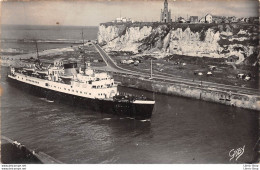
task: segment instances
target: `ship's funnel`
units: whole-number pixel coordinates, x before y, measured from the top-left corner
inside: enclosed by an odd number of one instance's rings
[[[65,75],[69,76],[76,75],[77,75],[77,70],[76,72],[77,65],[76,61],[75,63],[70,63],[64,64],[64,71]]]

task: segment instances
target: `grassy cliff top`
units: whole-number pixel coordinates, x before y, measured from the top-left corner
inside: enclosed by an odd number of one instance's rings
[[[184,30],[189,27],[190,28],[192,32],[201,32],[202,30],[206,30],[210,28],[216,31],[229,31],[235,33],[242,29],[252,33],[253,32],[258,31],[258,26],[257,24],[247,23],[222,23],[218,24],[212,23],[211,24],[205,23],[170,23],[150,22],[138,22],[130,23],[132,22],[122,23],[118,23],[109,22],[105,23],[101,23],[100,25],[102,25],[106,27],[110,26],[125,27],[129,27],[127,28],[134,27],[139,27],[141,28],[145,26],[151,26],[152,28],[156,28],[160,26],[167,26],[168,28],[175,29],[182,28],[180,29]]]

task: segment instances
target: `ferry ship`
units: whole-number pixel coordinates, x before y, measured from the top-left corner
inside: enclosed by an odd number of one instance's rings
[[[62,59],[58,59],[51,65],[45,68],[41,67],[39,63],[34,64],[30,67],[10,67],[10,72],[7,76],[8,81],[21,88],[26,89],[35,94],[38,94],[51,100],[60,100],[69,101],[69,103],[83,106],[89,109],[105,113],[111,113],[116,115],[138,119],[147,119],[151,118],[152,113],[155,102],[154,100],[150,100],[142,96],[138,97],[131,95],[119,95],[117,85],[114,81],[113,77],[106,72],[99,72],[92,69],[89,63],[85,62],[83,67],[77,67],[77,62],[69,62],[65,63]]]

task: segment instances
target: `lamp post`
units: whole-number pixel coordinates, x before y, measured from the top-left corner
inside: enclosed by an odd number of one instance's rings
[[[151,70],[150,70],[151,72],[150,75],[151,73],[150,77],[152,80],[152,58],[151,61]]]

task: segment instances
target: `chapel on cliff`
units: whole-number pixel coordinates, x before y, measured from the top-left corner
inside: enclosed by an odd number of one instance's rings
[[[161,22],[165,23],[172,22],[171,15],[171,10],[168,9],[168,4],[167,0],[165,0],[164,3],[164,9],[161,9],[160,23]]]

